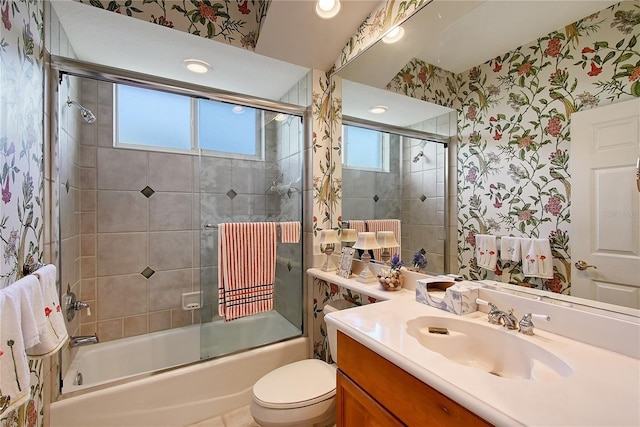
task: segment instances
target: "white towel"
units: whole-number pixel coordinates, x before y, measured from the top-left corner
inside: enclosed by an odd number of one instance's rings
[[[279,224],[280,228],[280,239],[281,243],[298,243],[300,238],[301,225],[299,221],[295,221],[291,222],[282,222]]]
[[[27,354],[32,357],[41,357],[50,355],[58,351],[67,341],[68,335],[62,309],[60,305],[56,283],[57,275],[56,266],[49,264],[39,269],[31,275],[37,278],[42,293],[43,303],[41,307],[41,312],[45,320],[44,327],[40,329],[40,343],[34,346],[27,346]]]
[[[521,249],[520,238],[516,237],[506,236],[501,237],[500,250],[501,259],[504,261],[519,262],[521,261]]]
[[[521,239],[521,250],[524,276],[529,277],[553,278],[553,272],[552,255],[549,240],[547,239]]]
[[[273,309],[273,297],[275,276],[276,232],[276,223],[223,223],[218,225],[218,250],[219,264],[218,268],[219,294],[218,308],[221,316],[227,321],[255,314]]]
[[[19,304],[20,323],[22,338],[25,348],[38,344],[40,341],[40,328],[44,327],[45,322],[45,318],[42,311],[43,307],[42,296],[39,284],[38,279],[32,276],[27,276],[10,285],[4,289],[5,295],[10,295],[17,304]]]
[[[477,265],[482,268],[492,271],[495,271],[497,260],[497,240],[495,236],[489,235],[477,234],[475,236]]]
[[[20,297],[18,292],[6,292],[16,284],[0,290],[1,317],[0,332],[0,386],[1,394],[10,398],[8,405],[3,412],[9,412],[28,401],[30,391],[30,372],[24,344],[21,318],[22,318]]]

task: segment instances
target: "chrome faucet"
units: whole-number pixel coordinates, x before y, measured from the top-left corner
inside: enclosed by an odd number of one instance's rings
[[[550,321],[550,316],[546,315],[531,313],[526,313],[520,321],[519,324],[520,328],[520,332],[526,335],[534,335],[534,325],[532,321],[532,317],[541,320]]]
[[[488,315],[488,319],[489,323],[499,325],[503,325],[509,329],[514,330],[518,330],[518,322],[517,318],[513,314],[513,308],[508,313],[498,309],[496,305],[488,301],[487,304],[490,308]],[[484,301],[477,299],[476,301],[479,303],[484,303]]]
[[[95,335],[84,336],[80,336],[70,337],[70,346],[73,347],[91,344],[97,344],[99,341],[97,334],[93,334]]]

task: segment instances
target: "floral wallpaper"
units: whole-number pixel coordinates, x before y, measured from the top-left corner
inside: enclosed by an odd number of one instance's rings
[[[414,58],[390,83],[387,89],[458,109],[458,266],[462,275],[473,280],[489,278],[569,294],[571,285],[571,243],[569,239],[570,224],[571,180],[569,161],[571,150],[571,113],[640,96],[640,52],[637,48],[640,19],[640,3],[627,0],[578,21],[458,75],[445,71]],[[550,239],[554,261],[554,277],[550,279],[523,278],[520,264],[499,263],[494,272],[479,268],[474,255],[475,235],[481,233]]]
[[[1,192],[0,211],[0,238],[2,242],[2,261],[0,265],[0,289],[18,279],[24,263],[41,259],[42,227],[42,199],[44,182],[41,168],[43,164],[43,26],[43,11],[41,2],[0,0],[2,23],[0,31],[0,159],[2,166],[0,173]]]
[[[16,1],[0,0],[1,25],[0,29],[0,236],[2,247],[2,260],[0,264],[0,288],[4,288],[18,279],[24,263],[41,260],[43,222],[42,209],[43,185],[43,148],[44,80],[43,61],[44,47],[43,24],[43,1],[26,0]],[[30,401],[14,410],[0,414],[0,426],[34,426],[43,424],[43,361],[32,359],[29,364],[32,375]]]
[[[96,7],[150,22],[155,24],[211,39],[250,50],[255,50],[262,23],[267,13],[271,0],[182,0],[176,1],[154,0],[75,0]]]
[[[317,278],[313,278],[313,323],[312,327],[313,347],[313,357],[329,363],[335,362],[331,358],[328,341],[326,325],[323,310],[325,306],[331,301],[346,300],[357,306],[366,305],[378,301],[374,298]]]

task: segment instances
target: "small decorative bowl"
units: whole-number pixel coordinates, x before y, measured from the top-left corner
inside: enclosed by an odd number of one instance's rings
[[[402,271],[394,269],[381,269],[377,275],[377,279],[384,289],[388,291],[396,291],[402,289],[404,284],[405,277]]]

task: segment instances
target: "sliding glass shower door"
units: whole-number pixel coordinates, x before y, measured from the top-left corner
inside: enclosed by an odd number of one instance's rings
[[[207,100],[200,100],[198,131],[200,141],[199,175],[200,195],[199,204],[200,240],[200,350],[202,359],[240,351],[302,335],[303,303],[302,233],[291,243],[282,243],[281,231],[286,223],[302,224],[302,189],[304,138],[304,129],[301,117],[271,111]],[[274,248],[269,244],[251,246],[251,258],[241,262],[236,272],[226,271],[227,279],[220,290],[220,262],[219,243],[220,225],[229,223],[257,223],[260,228],[266,223],[275,223],[275,258],[263,252]],[[218,299],[229,287],[226,282],[235,280],[234,273],[253,269],[252,263],[258,257],[262,260],[273,260],[261,268],[275,273],[271,279],[274,283],[259,283],[249,277],[243,285],[245,299]],[[223,316],[236,308],[232,304],[246,304],[249,315],[233,318]],[[242,237],[221,247],[227,258],[233,261],[234,253],[228,246],[245,241]],[[261,303],[258,308],[250,296],[260,292]]]

